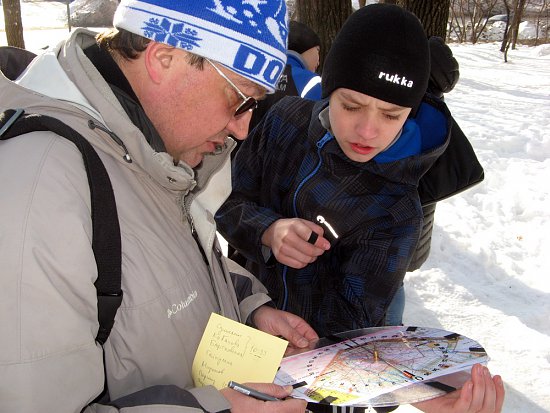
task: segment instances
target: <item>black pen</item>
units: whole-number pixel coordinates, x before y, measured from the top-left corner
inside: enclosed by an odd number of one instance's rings
[[[258,391],[246,386],[233,381],[229,381],[228,386],[230,388],[241,393],[252,397],[258,400],[267,401],[280,401],[282,400]]]

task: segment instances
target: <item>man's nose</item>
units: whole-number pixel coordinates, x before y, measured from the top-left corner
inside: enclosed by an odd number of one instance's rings
[[[249,130],[249,125],[253,111],[249,111],[237,117],[233,117],[229,122],[226,127],[230,133],[233,137],[239,140],[243,140],[247,137]]]

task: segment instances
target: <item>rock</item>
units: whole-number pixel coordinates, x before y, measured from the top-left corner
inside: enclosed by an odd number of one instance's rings
[[[74,0],[70,5],[71,25],[75,27],[112,27],[112,23],[114,14],[119,2],[118,0]]]

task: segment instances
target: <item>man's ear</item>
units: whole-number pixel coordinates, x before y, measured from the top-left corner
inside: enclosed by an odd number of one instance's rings
[[[155,83],[160,83],[167,74],[171,66],[174,62],[175,53],[176,49],[173,47],[162,43],[154,42],[150,42],[144,52],[145,64],[150,79]]]

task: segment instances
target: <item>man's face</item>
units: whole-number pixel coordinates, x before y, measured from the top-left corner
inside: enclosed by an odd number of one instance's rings
[[[412,108],[401,107],[349,89],[339,88],[330,95],[329,115],[332,131],[339,145],[347,157],[358,162],[366,162],[372,159],[390,145],[403,126]]]
[[[309,71],[315,72],[317,69],[319,65],[320,61],[320,49],[319,45],[309,49],[301,54],[302,57],[305,62],[307,67]]]
[[[244,101],[238,92],[209,64],[205,61],[202,69],[189,63],[185,52],[175,49],[169,72],[153,91],[155,95],[146,111],[163,140],[167,151],[176,161],[182,161],[191,167],[199,166],[205,154],[214,152],[218,145],[223,145],[226,137],[230,135],[238,139],[246,138],[251,115],[250,111],[235,117],[235,109]],[[252,96],[259,99],[265,94],[265,90],[254,83],[232,72],[220,65],[216,66],[247,96]]]

